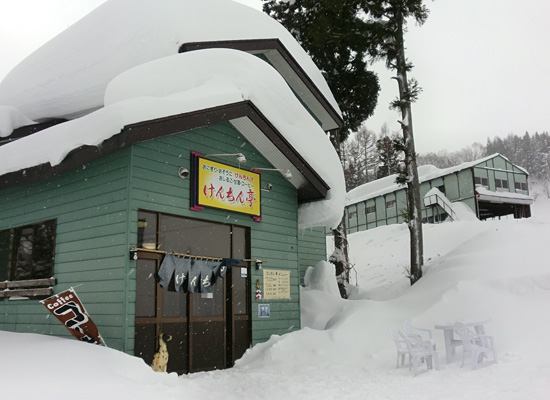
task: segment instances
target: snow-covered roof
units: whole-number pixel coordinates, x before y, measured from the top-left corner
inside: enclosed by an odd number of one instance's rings
[[[0,84],[0,105],[15,107],[27,118],[37,121],[53,117],[73,118],[103,106],[103,96],[108,83],[117,75],[137,65],[178,53],[180,46],[187,43],[239,40],[278,39],[337,114],[342,115],[324,78],[309,56],[284,27],[262,12],[229,0],[159,0],[155,1],[109,0],[37,50],[12,70]],[[12,131],[1,129],[0,136],[8,136]],[[15,120],[10,125],[18,126]]]
[[[519,193],[515,193],[504,191],[494,192],[496,191],[491,191],[485,187],[477,186],[475,191],[478,193],[480,201],[489,201],[493,203],[502,203],[521,204],[528,205],[533,204],[533,197],[523,194]]]
[[[399,185],[395,182],[397,174],[395,174],[364,184],[348,192],[346,198],[346,205],[351,205],[360,202],[402,189],[403,185]],[[460,164],[452,167],[441,169],[431,165],[418,166],[419,179],[421,183],[467,169],[483,163],[498,156],[503,158],[508,161],[506,157],[498,153],[496,153],[480,159]],[[527,174],[527,171],[520,167],[515,166],[525,173]]]
[[[279,73],[270,65],[257,57],[241,51],[226,49],[210,49],[172,55],[132,68],[113,79],[106,89],[103,102],[106,106],[79,118],[52,127],[0,147],[0,175],[48,163],[53,166],[60,164],[69,152],[81,146],[97,146],[118,133],[129,124],[246,101],[252,102],[314,170],[330,187],[325,199],[301,204],[298,213],[300,227],[326,226],[335,227],[340,221],[344,209],[345,187],[342,169],[337,155],[327,136],[315,120],[300,103]],[[277,167],[289,167],[275,164],[288,162],[269,153],[264,155]],[[296,170],[291,181],[298,189],[303,183],[301,174]],[[317,143],[313,149],[310,143]]]

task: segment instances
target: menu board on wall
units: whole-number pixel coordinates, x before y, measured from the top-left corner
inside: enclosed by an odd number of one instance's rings
[[[290,299],[290,271],[286,270],[277,270],[263,269],[264,293],[264,299]]]

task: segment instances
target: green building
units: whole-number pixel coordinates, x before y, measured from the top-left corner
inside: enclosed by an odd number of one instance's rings
[[[300,329],[300,270],[326,258],[324,231],[342,217],[345,191],[340,163],[325,133],[342,125],[340,111],[319,70],[285,29],[262,13],[233,2],[165,1],[153,10],[140,3],[122,13],[117,0],[106,3],[48,43],[14,69],[0,85],[0,115],[13,130],[0,133],[0,330],[71,336],[39,301],[73,287],[108,346],[152,361],[160,333],[171,335],[168,370],[183,373],[230,367],[250,347],[272,336]],[[183,284],[179,292],[159,285],[157,275],[165,257],[175,254],[178,259],[191,260],[202,268],[201,285],[195,292]],[[215,270],[209,262],[226,258],[239,262],[209,288],[202,279]],[[108,20],[118,28],[108,34],[90,27],[101,26]],[[196,32],[197,21],[217,20],[216,25],[205,23],[204,32]],[[315,141],[315,153],[308,150]]]
[[[528,171],[512,163],[505,157],[498,153],[481,159],[445,169],[440,169],[429,165],[419,166],[420,190],[423,201],[422,215],[423,223],[433,223],[451,220],[477,218],[481,220],[509,215],[519,218],[531,217],[530,206],[534,200],[529,196],[528,179]],[[396,174],[364,184],[348,192],[346,203],[347,229],[351,233],[386,225],[405,222],[404,211],[406,210],[407,194],[405,187],[395,184]]]

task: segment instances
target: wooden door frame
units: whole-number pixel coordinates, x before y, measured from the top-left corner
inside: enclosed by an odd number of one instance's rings
[[[250,263],[246,263],[247,272],[246,299],[247,314],[233,314],[233,302],[235,298],[232,291],[233,283],[237,276],[238,269],[245,266],[232,268],[230,273],[223,279],[223,312],[221,316],[210,316],[196,317],[192,316],[194,298],[190,293],[184,293],[187,297],[185,317],[163,317],[163,293],[165,289],[156,282],[155,297],[155,317],[135,317],[135,325],[150,325],[155,324],[155,331],[156,337],[160,336],[162,323],[180,323],[185,325],[187,332],[187,351],[188,355],[187,364],[187,373],[203,371],[208,369],[193,369],[193,336],[192,324],[198,322],[207,322],[215,319],[224,322],[224,336],[223,343],[225,368],[233,366],[236,360],[235,347],[235,321],[248,320],[247,341],[252,344],[252,323],[251,268]],[[251,245],[250,228],[244,226],[229,224],[230,230],[230,254],[233,258],[236,252],[233,233],[236,228],[243,228],[245,233],[244,244],[244,258],[249,258]],[[164,255],[160,253],[152,253],[138,250],[138,260],[156,260],[156,271],[158,271]],[[158,245],[160,238],[160,229],[163,213],[158,211],[139,210],[157,215],[157,237],[156,242]],[[198,219],[170,214],[165,214],[186,219]],[[228,225],[213,221],[201,220],[213,224]]]

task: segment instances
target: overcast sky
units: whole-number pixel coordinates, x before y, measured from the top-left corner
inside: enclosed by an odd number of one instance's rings
[[[445,150],[454,151],[476,142],[486,143],[487,137],[506,136],[511,133],[522,135],[527,131],[531,133],[550,131],[550,75],[547,71],[550,63],[548,16],[550,11],[550,1],[546,0],[428,0],[424,2],[431,11],[428,21],[420,28],[411,21],[406,39],[407,55],[415,67],[410,75],[418,80],[423,90],[419,101],[413,105],[413,119],[417,153]],[[98,6],[106,0],[0,0],[0,81],[14,67],[31,52]],[[391,130],[398,130],[398,113],[388,110],[388,104],[397,94],[397,86],[382,64],[372,66],[379,76],[382,89],[375,113],[367,122],[367,127],[377,133],[385,122]],[[242,3],[261,9],[261,0],[238,0]]]

